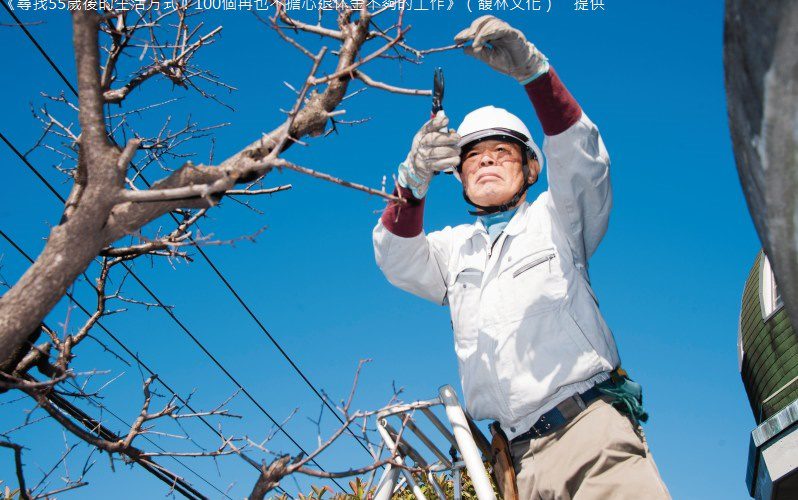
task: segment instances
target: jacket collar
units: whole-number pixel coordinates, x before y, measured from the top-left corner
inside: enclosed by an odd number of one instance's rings
[[[526,219],[525,214],[530,204],[525,200],[518,208],[516,212],[508,223],[503,232],[509,236],[514,236],[522,232],[526,225]],[[471,232],[466,239],[470,239],[474,237],[478,234],[487,234],[487,230],[481,220],[477,218],[474,223],[470,226]]]

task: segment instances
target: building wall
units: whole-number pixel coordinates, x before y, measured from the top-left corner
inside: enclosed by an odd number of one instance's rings
[[[740,319],[741,363],[741,373],[752,410],[758,424],[783,408],[798,397],[798,339],[784,307],[779,308],[767,318],[763,318],[763,311],[767,310],[762,303],[763,265],[763,253],[760,251],[750,272],[744,288]]]

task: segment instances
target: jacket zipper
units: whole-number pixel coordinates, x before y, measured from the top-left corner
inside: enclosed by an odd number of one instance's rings
[[[547,261],[551,261],[556,254],[552,253],[541,257],[525,265],[518,269],[513,272],[512,277],[515,278],[522,273]]]
[[[503,230],[496,239],[492,242],[488,251],[488,258],[490,258],[491,257],[496,244],[504,235],[504,234]]]

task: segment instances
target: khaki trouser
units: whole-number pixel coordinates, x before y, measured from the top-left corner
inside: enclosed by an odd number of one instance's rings
[[[520,500],[539,499],[567,499],[581,500],[604,499],[666,499],[670,497],[649,451],[641,427],[635,429],[629,418],[621,414],[601,397],[594,401],[560,430],[540,438],[511,445]]]

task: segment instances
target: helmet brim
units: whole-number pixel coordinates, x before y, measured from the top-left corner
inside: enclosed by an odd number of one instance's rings
[[[530,138],[519,132],[510,129],[502,128],[492,128],[478,131],[466,135],[460,138],[457,145],[464,149],[472,146],[476,143],[491,138],[503,138],[513,140],[522,144],[527,145],[530,140]]]

